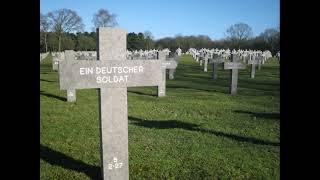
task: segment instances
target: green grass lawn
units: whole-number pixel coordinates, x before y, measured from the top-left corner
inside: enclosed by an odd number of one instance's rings
[[[256,70],[255,79],[251,79],[249,66],[244,70],[239,70],[238,95],[232,97],[229,93],[230,70],[223,70],[223,65],[219,66],[218,79],[212,80],[212,65],[208,64],[208,72],[203,72],[202,68],[191,56],[183,55],[177,68],[174,80],[167,80],[166,97],[158,98],[156,87],[150,87],[128,88],[129,150],[129,163],[130,179],[280,179],[280,85],[279,64],[276,60],[272,60],[262,66],[260,71]],[[77,103],[66,103],[66,91],[59,91],[58,73],[52,70],[51,54],[40,63],[40,110],[41,114],[40,143],[40,179],[97,179],[101,176],[100,171],[100,152],[98,94],[97,89],[77,90]]]

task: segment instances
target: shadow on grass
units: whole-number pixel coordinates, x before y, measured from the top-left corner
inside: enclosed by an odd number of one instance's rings
[[[102,179],[101,176],[101,168],[96,166],[90,165],[87,164],[79,160],[77,160],[62,153],[40,144],[40,158],[50,164],[55,166],[59,166],[65,169],[76,171],[81,173],[85,173],[86,175],[92,179]]]
[[[218,79],[214,80],[212,78],[212,68],[207,73],[203,73],[200,67],[196,64],[192,64],[188,65],[184,65],[179,68],[182,68],[176,71],[179,72],[176,76],[175,85],[181,87],[193,89],[194,88],[198,90],[210,91],[222,88],[230,87],[230,71],[222,70],[222,67],[219,66],[218,75]],[[260,94],[270,95],[277,96],[280,90],[279,89],[280,84],[279,84],[278,80],[262,80],[260,79],[256,80],[250,79],[250,71],[248,68],[245,70],[240,70],[239,73],[238,88],[245,89],[250,89],[256,91]],[[279,67],[265,67],[265,69],[255,75],[262,77],[275,74],[274,70]],[[245,95],[256,95],[257,92],[250,92]]]
[[[236,110],[233,112],[239,113],[250,114],[256,117],[260,118],[275,119],[279,119],[280,117],[280,113],[271,113],[257,112],[253,112],[240,110]]]
[[[51,94],[43,92],[45,91],[40,91],[40,95],[43,95],[50,98],[54,98],[62,101],[67,101],[67,98],[58,96]]]
[[[229,89],[229,86],[225,79],[222,78],[217,80],[213,80],[212,77],[193,77],[190,75],[180,75],[176,77],[175,82],[172,82],[166,85],[167,89],[187,89],[199,91],[214,92],[224,93],[228,93]]]
[[[155,94],[151,94],[137,91],[128,90],[128,92],[133,93],[140,95],[143,95],[156,97],[159,95]]]
[[[228,94],[230,94],[230,80],[223,79],[219,79],[215,80],[209,79],[206,81],[204,81],[204,78],[193,78],[193,81],[188,80],[178,77],[180,78],[176,81],[174,85],[169,84],[166,88],[179,88],[197,90],[201,91],[214,92],[218,92]],[[277,85],[264,85],[254,84],[254,82],[249,83],[244,81],[244,83],[241,79],[238,86],[238,91],[242,90],[246,93],[242,93],[239,95],[244,95],[259,96],[262,94],[267,95],[276,96],[280,93],[279,88]],[[248,91],[244,89],[248,89],[250,91]]]
[[[227,89],[225,90],[221,90],[217,88],[213,89],[215,88],[208,89],[210,88],[204,89],[206,88],[201,89],[203,88],[196,88],[185,86],[181,86],[167,85],[167,89],[188,89],[198,91],[214,92],[222,93],[226,94],[229,93],[228,89],[225,88],[229,88],[227,87],[220,87],[225,89]]]
[[[219,136],[242,142],[250,143],[254,144],[263,145],[280,146],[280,143],[276,142],[272,142],[259,139],[251,137],[246,137],[233,134],[226,133],[207,129],[203,129],[199,127],[200,126],[196,124],[183,122],[175,120],[162,121],[152,120],[144,120],[129,116],[128,119],[134,122],[130,123],[138,126],[149,128],[166,129],[171,129],[178,128],[187,130],[192,131],[196,131],[204,133],[213,134],[211,135]]]
[[[53,81],[42,79],[40,79],[40,81],[49,82],[55,82],[57,81]]]

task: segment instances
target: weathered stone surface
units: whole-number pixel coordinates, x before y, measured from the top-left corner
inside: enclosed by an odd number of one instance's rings
[[[208,58],[206,55],[204,58],[204,72],[207,72]]]
[[[224,69],[245,69],[246,66],[242,63],[238,62],[233,63],[235,62],[225,62],[224,65]]]
[[[127,87],[117,88],[110,88],[102,87],[100,90],[100,111],[101,133],[101,144],[103,175],[103,180],[128,180],[129,178],[128,142],[128,124],[127,101]],[[103,63],[114,62],[118,61],[124,63],[126,56],[126,31],[119,28],[99,28],[97,33],[98,35],[98,44],[97,59]]]
[[[170,65],[170,63],[165,63],[167,64],[161,64],[161,69],[160,67],[161,73],[161,78],[160,83],[157,88],[158,93],[158,97],[162,97],[166,96],[166,69],[167,65]],[[158,52],[157,57],[159,62],[163,63],[164,62],[165,62],[166,57],[166,53],[164,52]]]
[[[70,51],[66,51],[66,57],[69,61],[61,61],[59,69],[60,89],[66,89],[70,91],[77,89],[99,88],[99,96],[101,135],[101,151],[102,171],[103,179],[108,180],[114,179],[129,180],[128,141],[128,123],[127,100],[127,87],[140,86],[153,86],[164,87],[164,96],[165,94],[165,83],[166,77],[165,72],[167,68],[175,69],[177,66],[177,62],[165,61],[165,56],[154,60],[126,60],[126,31],[118,28],[99,28],[97,33],[98,37],[98,44],[97,61],[83,61],[75,60],[74,52]],[[160,94],[163,93],[163,89],[159,89]]]
[[[59,70],[59,61],[61,61],[57,58],[52,58],[52,70],[57,71]]]

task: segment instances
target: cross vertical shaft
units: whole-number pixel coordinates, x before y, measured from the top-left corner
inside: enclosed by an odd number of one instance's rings
[[[110,180],[114,179],[125,180],[129,180],[128,147],[128,124],[127,101],[127,87],[122,88],[100,88],[99,96],[101,136],[102,174],[104,180]],[[126,56],[126,31],[116,28],[99,28],[97,32],[98,38],[98,49],[97,56],[99,61],[110,60],[125,60]]]

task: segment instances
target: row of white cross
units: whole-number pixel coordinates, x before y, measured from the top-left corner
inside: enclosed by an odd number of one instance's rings
[[[126,57],[128,60],[141,59],[154,59],[157,55],[158,52],[164,52],[166,56],[169,56],[171,51],[167,48],[166,48],[162,50],[153,49],[151,50],[142,50],[140,49],[139,51],[135,50],[133,51],[127,50],[126,53]],[[180,56],[181,56],[182,52],[183,51],[179,48],[175,51],[175,55]]]
[[[268,50],[264,51],[258,50],[243,50],[241,49],[237,50],[233,49],[231,52],[230,49],[207,49],[203,48],[199,50],[198,50],[194,48],[190,48],[188,51],[188,54],[191,54],[195,60],[196,59],[198,61],[200,57],[204,57],[207,53],[209,56],[209,58],[213,58],[214,55],[217,55],[226,59],[230,59],[233,54],[239,55],[241,60],[251,60],[252,58],[252,56],[261,56],[263,57],[262,64],[264,64],[268,59],[272,57],[272,55],[270,51]]]
[[[126,53],[126,59],[130,60],[141,59],[146,59],[144,60],[151,59],[156,59],[158,52],[164,52],[166,56],[170,56],[169,55],[171,51],[167,48],[166,48],[162,50],[151,49],[153,50],[142,50],[140,49],[139,51],[135,50],[133,51],[127,50]],[[97,55],[96,51],[75,51],[75,59],[84,60],[95,60],[97,59]],[[54,59],[57,59],[54,61],[60,61],[64,59],[64,52],[52,52],[52,55]],[[179,48],[178,48],[175,53],[175,55],[180,56],[181,56],[182,52],[183,51]],[[44,58],[41,55],[42,59]]]
[[[224,54],[219,52],[222,52],[220,51],[213,51],[214,53],[211,52],[205,49],[200,49],[202,50],[198,51],[193,48],[189,50],[189,53],[193,56],[196,61],[200,63],[200,66],[203,66],[203,71],[207,73],[207,68],[209,63],[213,65],[212,72],[212,74],[213,80],[217,79],[218,74],[217,73],[218,68],[218,64],[223,64],[225,70],[230,68],[232,72],[231,75],[230,93],[232,94],[236,94],[237,92],[238,70],[239,69],[244,69],[246,68],[246,64],[251,65],[251,70],[250,77],[253,78],[255,77],[255,66],[258,65],[258,70],[260,70],[262,62],[266,59],[265,58],[261,53],[252,53],[246,56],[243,56],[244,52],[238,52],[240,53],[234,52],[236,51],[230,53],[230,58]]]

